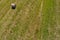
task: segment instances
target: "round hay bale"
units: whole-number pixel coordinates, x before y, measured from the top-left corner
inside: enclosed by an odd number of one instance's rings
[[[14,3],[12,3],[11,6],[12,9],[15,9],[16,8],[16,4]]]

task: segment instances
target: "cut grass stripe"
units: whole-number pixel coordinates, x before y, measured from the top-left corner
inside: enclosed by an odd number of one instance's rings
[[[41,33],[42,35],[41,36],[42,36],[42,40],[48,40],[49,32],[48,29],[49,27],[54,28],[54,23],[55,21],[54,21],[53,16],[54,16],[54,10],[53,10],[54,9],[54,1],[53,0],[46,0],[44,1],[44,6],[43,6],[43,14],[42,14],[42,27],[41,27]],[[52,36],[54,36],[54,33],[52,32]],[[53,24],[52,24],[53,23]],[[49,25],[50,25],[50,26]],[[53,38],[54,38],[54,37]],[[51,38],[50,38],[51,39]],[[53,40],[54,40],[54,39]]]

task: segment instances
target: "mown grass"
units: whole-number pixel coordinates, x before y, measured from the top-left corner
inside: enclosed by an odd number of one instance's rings
[[[54,33],[52,32],[56,32],[54,30],[56,23],[54,10],[54,4],[55,6],[54,1],[55,0],[45,0],[44,3],[42,16],[42,23],[41,34],[43,35],[41,35],[43,39],[42,40],[54,40]],[[52,28],[50,30],[47,28]],[[50,34],[50,38],[49,36]],[[51,30],[52,30],[52,31],[51,32]],[[50,32],[50,33],[49,34],[49,32]],[[48,38],[49,38],[50,39],[48,39]]]
[[[0,3],[1,7],[0,5],[0,11],[1,9],[0,14],[1,14],[0,19],[0,40],[54,40],[55,35],[54,34],[53,32],[55,32],[54,29],[55,31],[54,27],[55,29],[55,19],[54,15],[55,17],[54,10],[54,0],[5,0],[4,1]],[[11,9],[11,8],[10,4],[13,2],[17,4],[17,6],[15,10]],[[41,2],[43,1],[43,4],[42,13],[40,13],[41,15],[41,17],[38,16],[40,11],[42,10],[40,10],[41,8]],[[42,21],[39,20],[42,19]],[[50,30],[47,29],[50,28]],[[51,38],[50,36],[51,34]]]

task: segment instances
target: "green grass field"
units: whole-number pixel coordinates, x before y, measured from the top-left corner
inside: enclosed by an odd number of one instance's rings
[[[0,0],[0,40],[60,40],[60,0]],[[15,3],[16,5],[16,9],[15,10],[11,9],[11,3]]]

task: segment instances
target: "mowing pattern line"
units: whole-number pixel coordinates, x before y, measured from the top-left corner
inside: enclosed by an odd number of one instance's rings
[[[55,34],[56,36],[55,40],[60,40],[60,31],[59,33],[60,29],[60,0],[56,0],[55,12],[56,14],[56,21],[57,27],[56,25],[56,30]]]
[[[59,15],[60,17],[59,12],[59,8],[57,8],[59,6],[59,2],[58,4],[59,0],[58,1],[58,2],[55,0],[1,0],[0,3],[0,40],[60,40],[60,36],[59,31],[60,27],[59,29],[60,23],[59,19],[60,21]],[[15,10],[11,9],[10,4],[13,3],[17,4],[17,6]],[[56,8],[55,7],[55,3],[57,3],[57,4]],[[56,10],[57,10],[55,14],[55,8]]]

